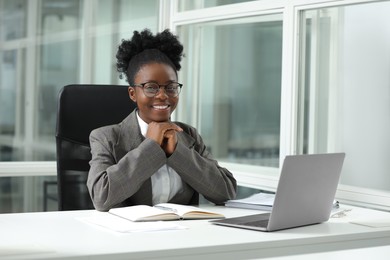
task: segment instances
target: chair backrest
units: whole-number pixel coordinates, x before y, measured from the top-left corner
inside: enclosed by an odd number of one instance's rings
[[[91,157],[89,141],[89,135],[92,130],[101,126],[119,123],[136,108],[136,104],[130,100],[128,93],[128,86],[110,85],[68,85],[63,87],[59,94],[57,117],[56,139],[57,161],[58,202],[59,210],[68,210],[89,209],[94,208],[86,186],[86,182],[90,166],[89,163]]]

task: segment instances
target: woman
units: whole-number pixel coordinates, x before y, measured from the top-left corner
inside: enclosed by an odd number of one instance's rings
[[[138,108],[120,123],[116,125],[102,127],[91,132],[90,139],[92,157],[87,184],[94,205],[97,210],[107,211],[111,208],[141,204],[150,205],[166,202],[182,204],[198,204],[198,193],[202,194],[205,198],[214,203],[220,204],[236,196],[236,181],[231,173],[226,169],[221,167],[212,158],[196,129],[186,124],[178,122],[171,122],[170,117],[177,105],[182,84],[178,83],[177,71],[181,69],[180,62],[182,57],[183,46],[173,34],[166,30],[154,36],[148,29],[141,32],[135,31],[131,40],[122,40],[117,53],[117,70],[126,76],[129,86],[128,90],[130,99],[136,103]]]

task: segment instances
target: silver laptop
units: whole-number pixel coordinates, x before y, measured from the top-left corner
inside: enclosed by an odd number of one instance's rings
[[[328,220],[332,209],[335,196],[345,155],[345,153],[331,153],[329,154],[291,155],[286,157],[284,161],[271,213],[267,213],[209,221],[214,224],[255,230],[264,231],[273,231],[320,223]]]

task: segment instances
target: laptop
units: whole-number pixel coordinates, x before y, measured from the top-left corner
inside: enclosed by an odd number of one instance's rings
[[[293,155],[286,156],[283,165],[271,212],[267,213],[210,221],[211,223],[219,225],[241,228],[262,231],[274,231],[315,224],[327,221],[331,213],[343,163],[345,157],[345,153],[331,153],[327,154]]]

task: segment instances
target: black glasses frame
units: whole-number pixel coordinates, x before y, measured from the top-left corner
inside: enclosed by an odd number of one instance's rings
[[[164,89],[165,94],[170,97],[176,97],[180,94],[183,84],[176,82],[172,82],[168,84],[159,84],[155,82],[144,82],[146,83],[142,83],[133,85],[133,87],[138,87],[142,88],[144,94],[148,97],[155,97],[159,92],[161,88],[165,88]],[[159,87],[158,88],[151,88],[156,92],[147,92],[145,86],[148,84],[153,84]],[[173,84],[178,87],[176,88],[177,92],[174,93],[167,91],[166,87]]]

